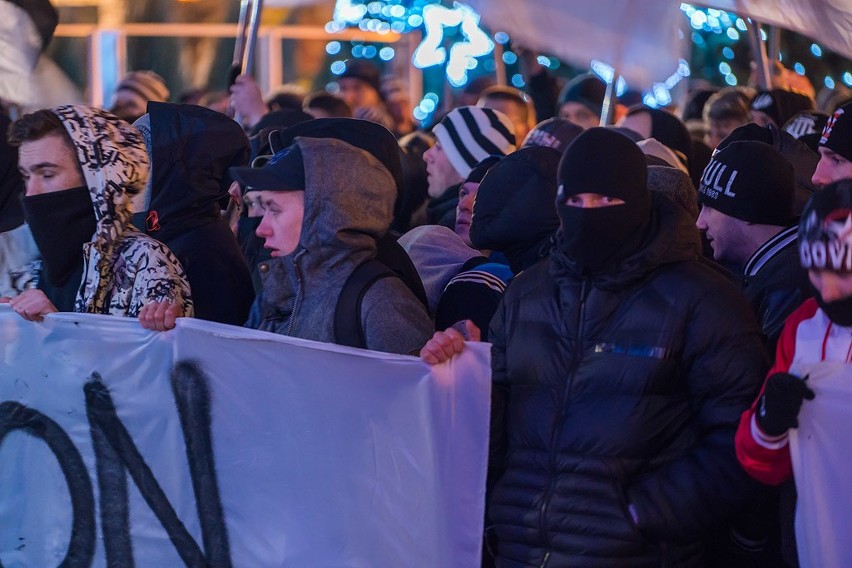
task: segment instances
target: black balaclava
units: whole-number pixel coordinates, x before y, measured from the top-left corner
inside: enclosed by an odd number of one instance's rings
[[[44,262],[46,280],[53,286],[63,286],[83,263],[83,245],[91,241],[96,229],[96,220],[92,201],[87,187],[81,187],[45,194],[24,197],[23,202],[24,213]]]
[[[814,194],[805,209],[801,218],[798,234],[800,260],[803,268],[807,270],[836,272],[847,275],[852,274],[852,235],[848,228],[852,223],[852,180],[844,180],[829,185]],[[852,327],[852,296],[829,302],[824,300],[818,290],[814,289],[816,301],[832,322],[845,327]]]
[[[561,224],[556,240],[558,256],[586,277],[605,273],[621,261],[635,253],[643,244],[651,216],[651,198],[647,183],[647,167],[645,157],[637,145],[620,133],[604,128],[597,127],[586,130],[566,150],[559,165],[558,178],[559,183],[556,204]],[[593,193],[623,200],[625,204],[589,209],[565,205],[568,197],[583,193]]]

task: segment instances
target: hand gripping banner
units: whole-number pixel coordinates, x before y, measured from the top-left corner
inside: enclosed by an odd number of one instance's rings
[[[38,324],[24,321],[6,308],[0,308],[0,565],[8,567],[195,566],[226,567],[468,567],[480,565],[490,392],[489,345],[472,344],[450,364],[429,368],[417,359],[328,345],[196,320],[180,319],[175,330],[163,333],[145,331],[132,319],[81,314],[53,314]]]

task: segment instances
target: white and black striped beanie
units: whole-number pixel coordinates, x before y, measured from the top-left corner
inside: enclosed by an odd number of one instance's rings
[[[432,130],[452,165],[462,178],[466,178],[472,169],[481,161],[491,155],[506,155],[516,150],[516,141],[513,124],[504,113],[488,108],[469,106],[462,106],[451,111]]]

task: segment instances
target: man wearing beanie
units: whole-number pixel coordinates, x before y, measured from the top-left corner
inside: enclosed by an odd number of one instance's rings
[[[428,194],[432,199],[427,210],[429,223],[443,225],[452,229],[455,225],[455,213],[460,185],[477,164],[489,156],[504,156],[514,151],[516,147],[514,128],[510,120],[501,112],[488,108],[465,106],[450,111],[433,129],[438,142],[423,154],[427,166]]]
[[[148,101],[161,102],[167,102],[170,94],[163,79],[156,72],[145,70],[129,72],[116,86],[113,102],[110,112],[130,123],[134,122],[147,112],[147,105]]]
[[[401,175],[396,142],[391,133],[372,124],[352,119],[317,119],[296,126],[303,132],[280,150],[261,168],[230,168],[231,175],[247,188],[246,199],[259,203],[264,213],[256,231],[273,257],[259,265],[262,287],[253,304],[246,327],[322,342],[341,343],[335,321],[339,299],[356,268],[377,258],[379,242],[389,230],[397,193],[395,172]],[[435,329],[425,307],[399,277],[382,277],[364,289],[359,305],[360,329],[364,347],[371,350],[404,354],[416,351]],[[286,131],[274,139],[278,144],[289,136]],[[370,148],[356,147],[356,142],[367,140]],[[356,133],[352,144],[342,139]],[[324,130],[329,137],[311,137]],[[379,157],[392,158],[387,165]],[[321,120],[328,126],[311,125]],[[330,137],[336,131],[340,140]]]
[[[820,160],[812,178],[814,185],[822,186],[845,179],[852,179],[852,101],[835,110],[823,129],[819,142]]]
[[[773,125],[778,128],[782,128],[793,116],[800,112],[814,109],[814,101],[808,96],[798,93],[781,89],[774,89],[760,92],[756,95],[751,104],[751,120],[760,126]]]
[[[801,265],[807,272],[816,294],[794,311],[787,321],[778,344],[775,362],[767,377],[763,390],[750,408],[742,415],[735,439],[738,460],[750,475],[765,484],[779,485],[794,477],[799,499],[795,506],[795,535],[798,552],[791,550],[791,566],[797,561],[802,567],[852,566],[852,544],[848,537],[848,514],[852,499],[845,473],[851,468],[848,446],[838,443],[841,433],[850,429],[849,386],[852,382],[849,347],[852,330],[852,210],[852,181],[846,180],[828,186],[814,195],[803,213],[798,232]]]
[[[497,566],[704,566],[707,534],[744,503],[754,486],[737,462],[732,441],[738,418],[756,394],[765,363],[759,330],[744,298],[728,280],[701,261],[698,233],[684,209],[648,189],[646,160],[637,145],[621,134],[601,127],[586,130],[568,147],[559,165],[556,207],[561,223],[551,255],[514,278],[491,324],[494,390],[505,397],[506,409],[496,409],[493,415],[507,418],[496,430],[492,447],[507,449],[491,460],[506,465],[489,498],[489,517],[495,533]],[[464,347],[454,331],[435,335],[420,354],[426,361],[440,360],[439,351],[453,353]]]
[[[787,316],[811,294],[805,273],[799,268],[796,241],[797,224],[794,217],[795,175],[791,163],[769,144],[755,141],[739,141],[727,145],[716,153],[705,170],[699,186],[699,202],[702,208],[695,226],[705,232],[716,260],[731,265],[743,267],[742,287],[761,325],[769,350],[773,351]]]
[[[558,117],[576,124],[585,129],[599,126],[601,118],[602,108],[606,91],[606,85],[602,79],[591,73],[587,73],[578,76],[567,83],[559,95],[558,102]]]

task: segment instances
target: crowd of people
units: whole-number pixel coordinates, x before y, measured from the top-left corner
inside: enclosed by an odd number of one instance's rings
[[[529,69],[528,92],[477,80],[427,128],[417,124],[401,82],[362,60],[349,61],[334,92],[279,91],[265,98],[251,76],[240,75],[227,94],[195,93],[195,99],[173,103],[162,79],[152,71],[133,71],[118,83],[111,110],[68,104],[0,120],[0,300],[26,320],[38,322],[54,311],[133,317],[149,330],[168,331],[179,317],[193,317],[312,340],[420,357],[433,366],[462,353],[466,340],[492,343],[492,423],[483,560],[485,566],[797,566],[794,475],[788,441],[802,407],[820,391],[795,369],[827,361],[850,364],[852,332],[852,102],[824,97],[818,110],[814,93],[783,82],[769,89],[731,88],[693,92],[682,108],[654,109],[625,97],[615,105],[613,124],[600,124],[606,85],[591,72],[562,84],[544,68]],[[838,531],[823,543],[851,563],[852,549]]]

